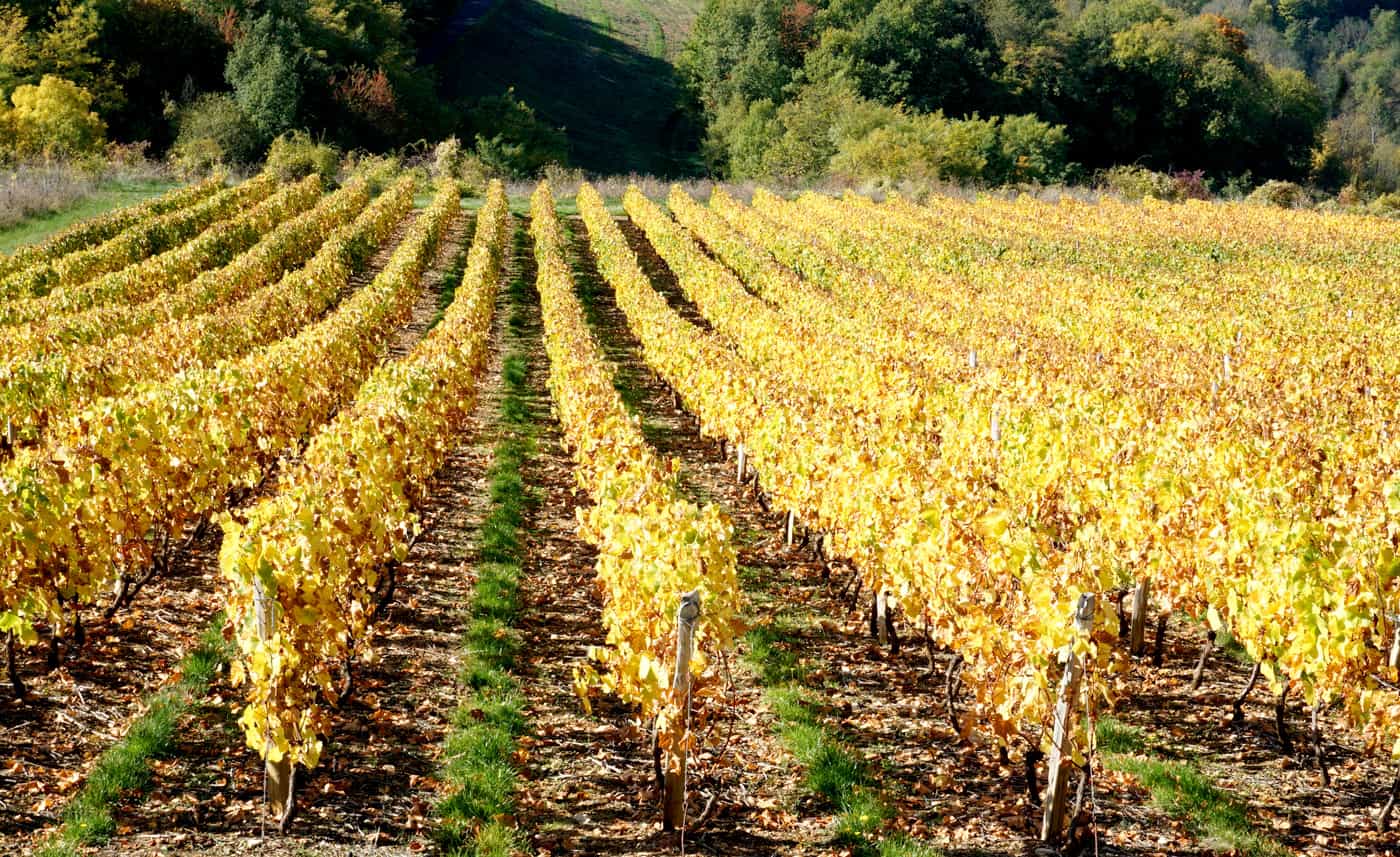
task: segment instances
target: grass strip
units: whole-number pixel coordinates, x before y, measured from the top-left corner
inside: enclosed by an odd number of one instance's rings
[[[518,272],[508,287],[512,311],[507,323],[511,347],[502,368],[504,391],[496,421],[500,430],[488,476],[490,507],[481,528],[479,574],[466,615],[466,629],[462,641],[461,680],[468,692],[452,716],[452,726],[446,740],[443,778],[454,791],[437,806],[441,822],[436,835],[443,853],[465,857],[508,857],[525,846],[517,830],[504,819],[514,814],[518,775],[512,761],[518,737],[525,731],[524,699],[515,678],[510,674],[520,647],[519,635],[512,627],[519,606],[518,589],[524,554],[523,531],[531,498],[522,470],[535,453],[535,428],[528,400],[527,361],[520,343],[530,319],[524,308],[531,287]],[[525,230],[517,228],[514,248],[518,260],[527,251]]]
[[[866,763],[841,740],[840,734],[823,720],[819,699],[808,687],[809,675],[795,651],[800,647],[799,624],[781,611],[781,605],[751,591],[755,603],[774,618],[748,631],[746,662],[757,674],[767,702],[776,719],[775,731],[793,757],[805,768],[804,788],[837,810],[833,831],[834,841],[849,848],[853,857],[936,857],[938,850],[905,835],[883,836],[882,831],[895,812]]]
[[[461,246],[440,278],[440,287],[437,305],[428,326],[428,331],[437,326],[444,318],[447,310],[455,300],[457,290],[464,275],[470,250],[471,240],[469,236],[464,236]]]
[[[75,857],[83,846],[104,843],[116,830],[113,805],[124,795],[149,787],[152,775],[151,760],[168,754],[174,748],[176,728],[180,719],[195,703],[206,695],[214,678],[227,665],[233,647],[223,636],[224,615],[220,613],[215,616],[195,647],[177,665],[178,680],[147,697],[144,703],[145,711],[132,722],[123,738],[104,752],[90,772],[84,785],[62,811],[60,828],[37,850],[36,857]]]
[[[1097,745],[1105,769],[1130,774],[1150,792],[1154,804],[1175,818],[1183,821],[1189,830],[1207,846],[1249,857],[1281,857],[1290,853],[1281,844],[1256,830],[1249,820],[1246,804],[1231,792],[1217,785],[1194,764],[1166,758],[1152,748],[1144,732],[1110,717],[1099,719],[1096,727]]]
[[[79,221],[95,217],[116,208],[135,204],[168,191],[176,186],[177,182],[161,179],[118,180],[104,184],[95,191],[47,212],[33,214],[0,229],[0,253],[10,253],[24,245],[36,243]]]

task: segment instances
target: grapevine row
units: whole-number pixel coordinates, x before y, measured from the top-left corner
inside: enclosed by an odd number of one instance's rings
[[[193,204],[213,194],[223,186],[223,176],[217,176],[195,184],[176,188],[160,196],[135,205],[124,207],[77,223],[50,236],[41,242],[20,248],[8,256],[0,257],[0,281],[24,269],[56,260],[63,256],[98,244],[141,222]]]
[[[646,357],[666,375],[702,422],[720,423],[709,414],[728,414],[734,420],[727,439],[743,443],[774,505],[829,533],[828,549],[856,565],[871,588],[925,619],[935,640],[965,657],[964,681],[978,701],[967,727],[981,726],[1004,741],[1021,731],[1033,742],[1049,736],[1035,731],[1049,721],[1051,666],[1071,638],[1070,615],[1053,604],[1058,593],[1098,592],[1099,582],[1046,545],[1003,543],[1006,527],[993,498],[978,494],[987,466],[995,467],[993,450],[975,433],[950,438],[944,425],[937,450],[888,447],[880,427],[833,400],[843,374],[810,380],[827,388],[825,399],[803,394],[776,374],[733,353],[715,354],[698,368],[672,351],[702,352],[693,344],[660,347],[660,338]],[[685,279],[724,278],[728,272],[705,264],[698,248],[675,239],[665,241],[684,290],[697,295],[715,286]],[[1111,639],[1111,630],[1101,630],[1076,644],[1102,668],[1110,666],[1111,649],[1095,644]],[[750,330],[745,336],[755,338],[794,334],[790,319],[769,317],[770,330]],[[947,512],[924,508],[924,498],[941,489],[946,493]],[[946,389],[925,404],[939,417],[949,409]],[[806,349],[830,348],[833,366],[839,366],[841,347],[800,339]],[[732,382],[728,391],[719,386],[732,377],[747,378],[748,390]],[[677,317],[662,325],[674,337]],[[702,394],[697,377],[716,391]],[[641,213],[642,202],[629,195],[629,203]],[[955,525],[961,519],[975,524],[965,528]]]
[[[410,310],[421,274],[458,209],[440,200],[416,221],[386,267],[370,285],[354,293],[329,314],[295,334],[245,356],[140,387],[120,397],[99,400],[65,422],[37,449],[21,450],[0,474],[0,627],[27,643],[35,640],[35,623],[48,622],[60,633],[72,619],[68,612],[161,571],[178,539],[227,503],[231,493],[257,486],[280,455],[294,451],[307,433],[337,410],[379,360],[388,336]],[[337,292],[350,284],[350,237],[333,238],[302,275],[307,283],[328,284]]]
[[[275,234],[258,248],[172,294],[156,309],[205,308],[205,312],[176,317],[90,344],[50,352],[35,359],[17,362],[5,371],[6,384],[0,391],[0,412],[15,444],[41,440],[44,427],[57,423],[93,399],[117,394],[140,381],[156,379],[239,355],[256,346],[287,334],[323,313],[345,285],[337,273],[344,266],[353,271],[365,264],[369,253],[411,209],[413,181],[405,177],[346,226],[345,222],[364,205],[367,193],[362,183],[351,183],[283,234]],[[317,254],[303,270],[288,270],[315,250]],[[321,243],[328,229],[332,237]]]
[[[276,493],[247,510],[240,521],[226,516],[220,565],[228,586],[227,606],[242,654],[233,671],[234,684],[245,686],[247,701],[240,719],[248,744],[267,760],[315,767],[330,729],[330,710],[339,700],[332,678],[366,635],[377,604],[393,587],[387,566],[404,558],[419,525],[414,512],[428,489],[428,483],[465,427],[488,355],[489,329],[510,220],[502,184],[495,182],[482,208],[461,284],[443,318],[406,357],[377,368],[362,385],[353,402],[318,432]],[[449,184],[440,190],[428,218],[459,205],[460,191]]]
[[[41,317],[27,323],[0,328],[0,353],[13,360],[29,358],[140,330],[153,324],[187,315],[221,299],[229,283],[243,280],[232,273],[251,264],[267,264],[266,259],[284,257],[299,265],[322,242],[329,229],[342,224],[345,214],[353,215],[370,197],[364,182],[353,180],[331,195],[320,196],[317,178],[311,177],[301,184],[289,186],[231,222],[214,226],[196,240],[165,254],[174,265],[153,265],[146,273],[160,279],[149,299],[123,299],[82,310]],[[237,245],[210,245],[203,254],[198,247],[207,238],[222,243],[213,233],[238,234]],[[125,276],[147,266],[143,263],[112,276]]]
[[[1151,304],[1127,323],[1110,328],[1053,306],[1068,294],[1087,312],[1116,316],[1113,290],[1058,269],[1045,273],[1046,285],[1022,284],[996,307],[1008,319],[1038,303],[1044,316],[1027,318],[1029,337],[1008,351],[1015,363],[988,349],[1004,407],[1037,412],[1090,406],[1100,419],[1062,438],[1065,457],[1082,462],[1074,484],[1046,486],[1086,501],[1061,509],[1081,533],[1094,526],[1105,562],[1116,562],[1134,578],[1153,581],[1168,608],[1178,606],[1231,630],[1261,664],[1276,693],[1295,680],[1312,706],[1341,699],[1347,718],[1392,752],[1396,736],[1395,664],[1388,652],[1396,634],[1388,619],[1396,604],[1394,554],[1398,485],[1393,475],[1394,441],[1386,439],[1384,399],[1373,396],[1390,355],[1346,349],[1347,363],[1284,324],[1247,324],[1265,307],[1227,290],[1239,336],[1221,374],[1189,372],[1211,362],[1181,358],[1184,341],[1211,327],[1206,320],[1219,299]],[[870,219],[812,199],[806,210],[828,209],[804,233],[833,235],[836,246],[888,276],[928,286],[941,281],[902,267],[929,232],[881,235]],[[800,230],[801,209],[764,198],[760,205]],[[1123,370],[1085,372],[1094,362],[1074,358],[1097,348]],[[1043,492],[1025,497],[1018,515],[1057,499]],[[1112,330],[1115,341],[1085,338],[1094,329]],[[1277,290],[1263,283],[1247,285],[1256,295]],[[1209,408],[1190,413],[1191,402],[1210,402]],[[895,202],[888,209],[907,214],[907,205]],[[1295,382],[1301,370],[1312,389]]]
[[[312,176],[300,182],[284,186],[263,200],[248,200],[251,206],[238,205],[230,210],[231,217],[214,223],[187,242],[97,278],[79,288],[61,289],[39,297],[13,300],[0,307],[0,321],[9,327],[0,328],[0,347],[7,353],[15,352],[11,342],[21,343],[32,335],[28,328],[48,323],[95,307],[139,303],[166,292],[190,280],[203,271],[221,266],[253,244],[272,226],[311,207],[322,193],[319,176]]]
[[[676,487],[676,462],[661,459],[647,442],[613,386],[613,371],[590,331],[576,296],[553,198],[547,184],[539,185],[531,206],[545,344],[550,363],[549,388],[580,487],[588,493],[594,504],[580,515],[580,533],[597,548],[597,578],[603,594],[603,618],[608,644],[590,652],[598,667],[586,666],[575,673],[581,694],[596,684],[639,707],[649,723],[655,718],[660,747],[670,755],[680,750],[688,736],[681,701],[671,693],[676,647],[676,606],[685,592],[700,591],[702,604],[692,674],[701,681],[694,698],[702,700],[715,668],[714,656],[731,646],[738,628],[739,595],[731,524],[716,505],[701,507],[683,498]],[[589,231],[609,229],[612,242],[597,245],[616,253],[622,237],[606,212],[592,214]],[[599,257],[605,269],[627,264],[622,256]]]
[[[237,186],[222,190],[188,207],[175,210],[149,220],[139,222],[97,246],[66,255],[19,271],[0,282],[0,300],[44,295],[59,289],[78,289],[96,277],[122,268],[182,243],[217,221],[273,192],[279,183],[271,174],[262,174]],[[0,303],[0,319],[10,324],[9,303]]]

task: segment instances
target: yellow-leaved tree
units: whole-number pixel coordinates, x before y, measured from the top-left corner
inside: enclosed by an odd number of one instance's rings
[[[93,100],[91,93],[68,80],[52,75],[45,75],[37,85],[29,84],[16,87],[10,98],[13,107],[0,113],[0,139],[8,139],[10,151],[5,154],[18,158],[36,157],[61,158],[87,154],[100,151],[104,144],[106,125],[91,109]]]

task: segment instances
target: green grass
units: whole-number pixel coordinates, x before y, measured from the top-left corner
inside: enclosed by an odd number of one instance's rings
[[[27,218],[20,222],[0,230],[0,253],[10,253],[22,246],[35,243],[79,221],[97,216],[113,209],[132,205],[171,190],[178,183],[162,180],[114,182],[103,186],[94,193],[56,211]]]
[[[178,722],[194,703],[206,694],[214,678],[227,663],[232,653],[232,645],[223,639],[224,616],[220,612],[212,621],[195,648],[185,655],[178,667],[180,679],[145,700],[146,711],[131,724],[125,736],[99,758],[81,790],[61,812],[61,827],[37,850],[37,857],[71,857],[80,853],[82,846],[104,843],[115,832],[114,804],[125,795],[145,789],[150,784],[152,759],[168,754],[173,747]]]
[[[1236,795],[1218,786],[1196,766],[1190,763],[1166,758],[1153,750],[1145,733],[1113,718],[1101,718],[1096,727],[1097,742],[1104,768],[1133,775],[1150,793],[1154,804],[1181,821],[1207,846],[1252,857],[1281,857],[1289,853],[1281,844],[1256,830],[1249,820],[1246,805]]]
[[[837,810],[832,831],[834,841],[849,848],[854,857],[936,857],[938,851],[905,836],[882,837],[882,831],[894,812],[869,767],[822,717],[819,698],[807,687],[809,673],[798,651],[800,624],[791,615],[774,611],[770,622],[753,628],[746,635],[748,650],[745,659],[763,686],[766,700],[776,719],[775,731],[789,752],[804,768],[804,788]],[[744,575],[746,582],[755,580],[751,574]]]
[[[460,679],[468,692],[453,715],[445,747],[444,779],[454,790],[439,806],[438,844],[445,853],[476,857],[508,857],[524,846],[516,830],[500,819],[513,813],[519,780],[511,760],[518,738],[527,728],[523,699],[516,679],[510,674],[520,647],[520,637],[512,626],[519,607],[518,586],[525,551],[522,537],[531,496],[522,471],[535,452],[533,415],[528,405],[527,363],[520,349],[513,346],[502,367],[505,389],[496,418],[501,434],[494,448],[494,460],[488,473],[489,507],[481,532],[478,577],[466,616]],[[522,306],[529,292],[529,285],[516,276],[509,288],[511,311],[507,327],[515,346],[529,321]],[[524,230],[516,229],[515,253],[527,252]]]
[[[447,310],[455,299],[457,289],[464,274],[471,244],[470,236],[464,236],[462,244],[442,277],[438,304],[428,326],[430,330],[442,321]]]
[[[511,87],[545,122],[564,129],[570,145],[570,163],[593,173],[647,173],[677,175],[696,173],[697,129],[690,126],[680,108],[681,90],[672,62],[702,5],[701,0],[565,0],[505,0],[493,13],[466,33],[442,64],[447,92],[452,97],[498,96]]]

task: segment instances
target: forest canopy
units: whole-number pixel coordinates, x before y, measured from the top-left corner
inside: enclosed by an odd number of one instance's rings
[[[674,164],[678,172],[803,181],[832,176],[853,181],[900,179],[1001,183],[1084,181],[1124,165],[1243,189],[1274,178],[1372,194],[1400,189],[1400,0],[705,0],[684,44],[673,57],[685,94],[668,126],[701,129],[679,153],[647,162]],[[456,97],[468,59],[443,47],[457,0],[0,0],[0,157],[66,157],[100,152],[106,141],[147,144],[151,153],[196,167],[261,160],[274,140],[295,131],[343,150],[389,151],[455,135],[492,170],[524,176],[569,159],[570,141],[558,115],[521,100],[498,69],[490,76],[501,84]],[[661,144],[645,139],[620,148],[635,154]]]
[[[1350,179],[1383,191],[1396,187],[1394,140],[1400,115],[1400,49],[1394,5],[1256,0],[1250,4],[1110,0],[707,0],[680,63],[695,108],[708,120],[703,155],[710,169],[738,177],[807,177],[828,173],[873,178],[915,163],[937,178],[994,182],[1084,177],[1116,165],[1132,164],[1166,172],[1199,171],[1213,181],[1312,180],[1335,186]]]
[[[434,23],[457,4],[424,0],[403,5],[377,0],[25,0],[18,5],[0,5],[0,101],[9,106],[15,93],[51,77],[69,82],[88,95],[91,109],[111,140],[148,142],[156,154],[167,151],[199,161],[218,160],[246,163],[259,159],[276,137],[298,129],[345,150],[383,151],[456,133],[481,134],[506,169],[513,169],[512,154],[525,147],[524,168],[567,157],[551,129],[506,93],[478,102],[450,102],[439,97],[434,67],[420,61],[420,40],[432,38]]]

